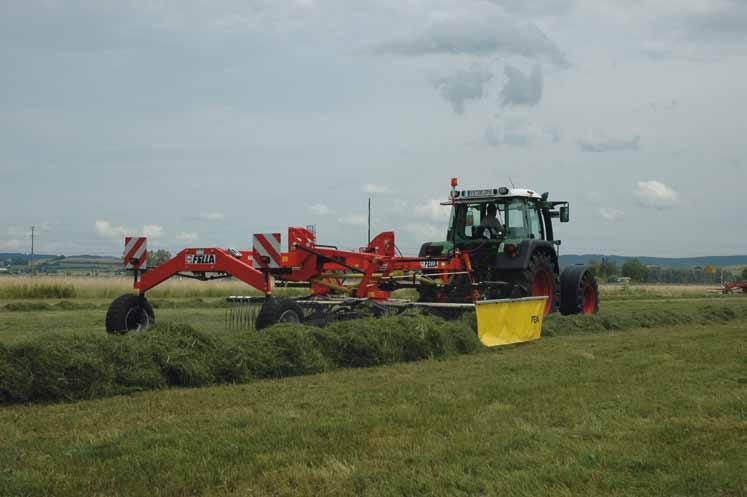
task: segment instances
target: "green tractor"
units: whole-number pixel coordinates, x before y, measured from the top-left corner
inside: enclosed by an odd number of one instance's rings
[[[570,266],[560,271],[558,251],[561,241],[555,238],[552,220],[557,219],[562,223],[569,222],[569,203],[564,201],[550,201],[548,193],[539,194],[531,190],[505,187],[477,190],[457,190],[457,180],[453,179],[450,200],[441,204],[452,206],[446,241],[424,243],[420,250],[420,257],[440,257],[457,250],[469,253],[473,275],[452,275],[445,287],[425,287],[419,290],[419,302],[471,302],[474,298],[487,299],[516,298],[535,296],[548,296],[545,314],[558,310],[564,315],[597,313],[599,306],[599,294],[598,285],[590,267],[583,265]]]

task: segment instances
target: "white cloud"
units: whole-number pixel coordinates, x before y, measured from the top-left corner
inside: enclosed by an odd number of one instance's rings
[[[30,236],[30,227],[24,226],[12,226],[7,229],[7,234],[12,237],[25,237]]]
[[[337,219],[340,223],[353,226],[367,226],[368,222],[366,216],[358,215],[348,215]]]
[[[143,236],[150,238],[158,238],[162,236],[164,232],[163,227],[158,225],[144,225],[142,232]]]
[[[605,207],[599,209],[599,213],[601,217],[611,222],[615,222],[623,218],[624,214],[623,210],[612,208],[603,208]]]
[[[17,239],[10,239],[8,240],[0,240],[0,250],[11,251],[17,251],[21,249],[24,245],[22,241]]]
[[[387,187],[382,185],[370,184],[365,184],[362,188],[362,192],[370,194],[389,194],[393,192]]]
[[[451,207],[440,205],[442,200],[431,199],[422,205],[416,206],[414,210],[416,215],[422,217],[431,219],[437,221],[447,221],[451,211]]]
[[[463,70],[457,71],[451,75],[433,80],[433,85],[438,89],[443,97],[450,102],[455,113],[462,115],[465,110],[465,102],[468,100],[478,100],[484,97],[486,84],[493,78],[492,74],[485,70],[478,64],[474,64],[467,70]]]
[[[124,227],[120,226],[113,226],[109,221],[103,220],[97,220],[95,223],[95,228],[98,234],[103,237],[108,238],[119,238],[124,237],[127,231]]]
[[[327,206],[323,204],[315,204],[311,206],[310,205],[309,209],[312,213],[317,215],[324,216],[334,214],[334,210]]]
[[[225,218],[224,214],[220,212],[209,212],[211,213],[207,213],[200,216],[200,219],[206,221],[223,221]]]
[[[522,22],[509,15],[500,7],[484,2],[469,3],[463,2],[460,7],[432,16],[432,21],[429,26],[416,35],[388,42],[377,47],[375,52],[411,56],[419,56],[431,54],[445,54],[474,56],[513,55],[531,58],[545,58],[562,67],[569,66],[566,57],[538,26],[532,23]]]
[[[485,134],[486,139],[489,144],[495,146],[505,145],[519,147],[527,147],[539,143],[557,143],[560,139],[560,133],[558,129],[549,126],[541,127],[523,119],[518,119],[514,118],[499,122],[488,127]]]
[[[177,234],[175,238],[177,241],[190,243],[195,241],[199,239],[199,235],[197,233],[193,232],[181,232]]]
[[[446,234],[446,225],[439,226],[426,222],[427,223],[416,224],[412,223],[404,226],[404,230],[412,234],[418,242],[439,241],[445,240]]]
[[[202,222],[220,222],[225,220],[225,215],[221,212],[215,211],[207,212],[194,215],[186,216],[185,219],[191,222],[195,221]]]
[[[392,203],[392,207],[394,211],[399,212],[401,212],[409,210],[409,205],[410,205],[408,201],[403,199],[394,199]]]
[[[639,181],[634,194],[641,206],[658,209],[667,209],[672,207],[678,203],[680,194],[665,184],[654,180],[650,181]]]
[[[640,137],[638,136],[627,138],[611,137],[599,132],[590,132],[587,136],[579,139],[577,144],[583,151],[599,153],[613,151],[630,151],[639,149],[640,141]]]
[[[541,100],[543,92],[543,75],[542,68],[539,64],[534,67],[531,73],[526,75],[516,68],[507,64],[505,68],[506,81],[501,93],[501,101],[504,106],[509,105],[535,106]]]
[[[164,232],[164,227],[157,225],[145,225],[141,230],[128,228],[123,226],[115,226],[110,221],[104,220],[97,220],[95,223],[96,232],[102,237],[115,239],[116,238],[122,238],[125,236],[143,236],[151,238],[158,238],[162,236]]]

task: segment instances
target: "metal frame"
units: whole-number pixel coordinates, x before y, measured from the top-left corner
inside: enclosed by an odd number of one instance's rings
[[[430,257],[407,257],[395,255],[395,238],[393,232],[384,232],[373,239],[368,246],[357,251],[347,251],[316,244],[315,235],[304,228],[292,227],[288,229],[288,250],[281,253],[278,267],[256,267],[253,263],[255,254],[251,251],[238,251],[214,247],[208,248],[186,248],[161,266],[135,272],[134,288],[142,295],[175,275],[205,281],[234,277],[268,296],[272,295],[275,284],[308,286],[311,290],[311,298],[318,298],[334,295],[379,301],[389,301],[392,291],[403,288],[419,288],[425,286],[446,286],[455,276],[464,275],[473,283],[473,273],[468,253],[457,251],[446,256]]]
[[[723,290],[722,290],[724,294],[728,294],[735,290],[740,289],[747,294],[747,281],[740,281],[738,282],[724,283]]]

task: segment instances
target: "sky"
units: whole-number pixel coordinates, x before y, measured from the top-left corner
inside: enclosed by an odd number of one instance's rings
[[[124,235],[148,235],[150,249],[217,246],[250,249],[252,233],[286,232],[288,226],[316,226],[319,242],[352,249],[365,245],[367,198],[373,199],[373,233],[394,229],[401,251],[414,254],[422,242],[443,239],[449,211],[438,204],[448,197],[450,177],[459,177],[461,189],[514,185],[550,193],[550,198],[571,202],[571,222],[555,228],[564,252],[678,257],[747,254],[745,206],[747,179],[747,3],[742,0],[355,0],[115,0],[79,1],[0,0],[0,251],[29,251],[29,226],[36,226],[36,252],[68,254],[121,254]]]

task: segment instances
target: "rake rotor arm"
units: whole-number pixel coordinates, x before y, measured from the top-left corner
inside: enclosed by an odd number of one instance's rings
[[[174,276],[184,272],[201,273],[224,273],[238,279],[264,293],[269,294],[271,290],[270,278],[268,274],[254,268],[251,263],[251,259],[242,254],[241,259],[221,248],[196,249],[192,248],[183,250],[174,257],[165,263],[140,274],[139,278],[134,287],[142,294]]]
[[[184,276],[204,281],[220,278],[233,277],[270,296],[275,279],[288,283],[303,283],[309,285],[316,296],[325,296],[331,293],[338,293],[376,300],[388,300],[392,291],[405,286],[447,284],[455,273],[469,274],[471,270],[468,253],[458,253],[450,257],[427,258],[395,256],[394,232],[385,232],[375,237],[369,245],[357,252],[317,246],[313,234],[302,228],[289,228],[289,245],[287,253],[279,250],[280,234],[255,234],[255,248],[251,251],[240,251],[218,248],[187,248],[160,266],[145,270],[142,265],[135,270],[135,289],[142,295],[174,276]],[[412,284],[406,283],[405,279],[412,279]]]

